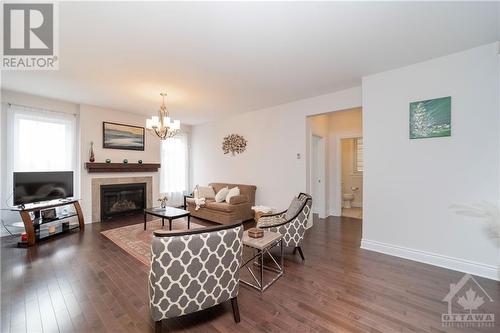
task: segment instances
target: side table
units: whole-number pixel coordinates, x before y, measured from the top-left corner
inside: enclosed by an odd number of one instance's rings
[[[193,194],[184,194],[183,197],[183,209],[186,210],[187,208],[187,200],[185,199],[190,198],[194,198]]]
[[[240,269],[246,268],[252,277],[254,281],[247,281],[240,278],[240,282],[257,290],[262,293],[282,276],[284,271],[283,240],[283,236],[279,233],[268,231],[264,231],[264,236],[261,238],[253,238],[248,235],[248,231],[245,231],[242,238],[243,245],[253,250],[253,254],[251,258],[243,262]],[[280,262],[279,264],[270,251],[274,246],[280,246]],[[270,282],[264,283],[264,270],[266,270],[275,273]],[[272,267],[264,265],[264,257],[266,253],[271,259],[275,267]],[[259,277],[258,279],[252,269],[254,265],[259,268]]]

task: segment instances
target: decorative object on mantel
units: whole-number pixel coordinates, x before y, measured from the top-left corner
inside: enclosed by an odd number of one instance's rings
[[[172,120],[169,115],[169,111],[167,109],[165,105],[165,98],[168,94],[163,92],[159,94],[162,96],[162,104],[158,112],[158,116],[153,116],[149,119],[146,120],[146,128],[150,130],[154,130],[155,134],[162,140],[173,137],[179,133],[180,127],[180,120]]]
[[[161,165],[156,163],[141,163],[143,164],[135,163],[86,163],[85,166],[89,173],[104,172],[157,172]]]
[[[111,159],[106,159],[105,162],[109,164],[110,162],[111,164]]]
[[[128,162],[128,159],[124,159],[123,162],[125,164],[129,163]]]
[[[103,148],[115,149],[132,150],[137,150],[144,151],[145,147],[145,129],[142,127],[122,124],[107,122],[103,122]]]
[[[91,162],[95,162],[95,157],[93,147],[93,143],[91,140],[90,145],[90,154],[89,161]]]
[[[141,164],[144,162],[142,160],[138,160],[138,163]]]
[[[160,207],[162,208],[166,208],[168,199],[167,196],[162,196],[164,197],[160,197],[158,200],[160,203]]]
[[[451,136],[451,97],[444,97],[435,99],[414,102],[410,103],[410,139],[414,139]]]
[[[224,154],[228,154],[230,151],[234,157],[235,153],[239,154],[245,151],[247,142],[244,138],[244,137],[237,134],[231,134],[223,138],[223,140],[222,149],[224,153]]]

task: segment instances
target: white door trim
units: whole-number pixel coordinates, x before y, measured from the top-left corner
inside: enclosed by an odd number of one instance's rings
[[[326,139],[320,135],[311,134],[311,147],[310,166],[311,174],[310,181],[310,188],[313,195],[313,212],[317,213],[320,218],[327,218],[326,209],[326,202],[327,204],[326,195]],[[321,180],[318,191],[321,194],[319,198],[318,197],[314,198],[314,190],[318,185],[317,180],[313,178],[316,174],[316,170],[314,170],[315,163],[314,160],[318,156],[315,156],[315,151],[314,147],[316,139],[319,145],[318,150],[320,154],[319,159],[321,162],[319,179]]]

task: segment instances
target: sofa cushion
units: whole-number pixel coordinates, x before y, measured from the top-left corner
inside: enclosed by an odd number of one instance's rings
[[[234,206],[233,206],[228,203],[224,202],[220,203],[213,201],[209,202],[208,201],[205,205],[206,208],[221,211],[226,212],[230,212],[234,211]]]
[[[302,207],[304,205],[306,198],[298,199],[300,198],[294,197],[285,215],[285,219],[288,220],[289,220],[295,217]]]
[[[248,197],[245,195],[235,195],[237,196],[232,196],[229,200],[229,204],[236,205],[234,204],[239,204],[248,202]]]
[[[230,189],[226,197],[226,202],[229,203],[231,198],[235,196],[236,196],[240,195],[240,191],[238,187],[234,187]]]
[[[228,194],[230,190],[229,191],[228,187],[223,187],[225,188],[220,189],[215,196],[215,201],[220,203],[221,202],[225,201]]]

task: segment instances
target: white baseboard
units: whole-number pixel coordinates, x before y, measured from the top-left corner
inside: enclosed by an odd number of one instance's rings
[[[329,216],[333,216],[340,217],[341,215],[341,213],[337,212],[337,211],[333,209],[329,211]]]
[[[367,250],[373,251],[420,262],[436,266],[458,271],[499,281],[500,279],[498,268],[493,265],[488,265],[471,261],[456,258],[433,253],[424,251],[407,248],[375,241],[362,239],[361,242],[361,248]]]

